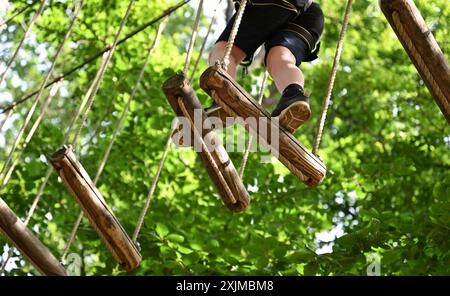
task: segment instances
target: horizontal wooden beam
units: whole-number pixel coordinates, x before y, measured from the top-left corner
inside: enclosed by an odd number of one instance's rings
[[[247,130],[258,137],[258,142],[263,145],[269,147],[272,153],[277,152],[278,159],[294,174],[302,181],[309,186],[317,186],[324,180],[326,172],[326,168],[322,161],[302,145],[298,141],[294,136],[282,127],[278,125],[264,109],[232,78],[222,68],[215,66],[211,66],[201,75],[201,88],[207,92],[227,113],[234,117],[239,117],[243,118],[244,122],[240,121]],[[273,136],[271,132],[266,132],[264,136],[260,131],[277,131],[278,139],[272,139]],[[256,120],[256,125],[246,124],[247,120],[252,118]]]
[[[197,147],[201,146],[194,134],[196,131],[206,142],[213,143],[215,148],[208,152],[203,149],[197,151],[210,177],[218,190],[219,194],[227,208],[232,211],[237,212],[244,210],[249,205],[249,197],[244,185],[226,151],[224,147],[220,144],[220,140],[214,130],[207,128],[209,120],[189,82],[183,75],[175,75],[166,81],[163,86],[163,90],[170,104],[178,116],[188,119],[188,121],[193,123],[195,118],[194,111],[201,112],[201,127],[197,127],[190,123],[192,144]],[[184,107],[187,112],[182,111]]]
[[[77,159],[70,146],[64,146],[52,156],[51,163],[66,186],[76,200],[94,228],[120,265],[127,271],[135,269],[140,263],[142,258],[137,248],[113,213],[81,164]]]
[[[450,125],[450,67],[440,47],[415,4],[413,0],[381,0],[380,5],[383,12],[402,44],[434,98],[448,122]]]
[[[41,274],[49,276],[63,276],[67,275],[65,270],[62,265],[51,252],[26,226],[0,197],[0,230],[28,260]]]

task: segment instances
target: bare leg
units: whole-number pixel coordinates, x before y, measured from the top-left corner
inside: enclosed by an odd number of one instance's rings
[[[304,77],[302,72],[296,65],[296,59],[289,49],[283,46],[275,46],[269,50],[267,58],[267,68],[275,83],[278,89],[283,95],[283,96],[276,108],[272,113],[274,117],[279,116],[280,124],[282,126],[292,133],[301,125],[311,117],[311,110],[307,101],[300,98],[308,99],[302,94],[296,93],[294,87],[294,94],[284,91],[289,85],[294,84],[300,85],[303,89],[304,83]]]
[[[304,86],[304,76],[301,70],[296,65],[296,61],[295,57],[287,47],[281,46],[275,46],[270,49],[267,58],[267,69],[274,81],[278,90],[281,92],[290,84],[296,84]]]
[[[245,52],[243,51],[239,48],[235,46],[233,46],[230,58],[230,63],[228,66],[228,74],[230,74],[235,80],[236,76],[237,66],[246,56]],[[224,55],[227,42],[223,41],[219,41],[215,46],[211,52],[209,58],[209,63],[211,66],[214,65],[217,60],[221,60],[222,59]]]

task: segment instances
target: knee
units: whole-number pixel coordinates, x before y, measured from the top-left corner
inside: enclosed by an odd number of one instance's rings
[[[296,63],[295,57],[289,49],[283,46],[275,46],[270,49],[267,55],[266,61],[267,65],[267,69],[269,73],[271,73],[276,69],[280,67],[284,67],[292,65],[291,64],[295,66],[295,61]]]
[[[214,64],[217,60],[221,60],[225,54],[227,42],[223,41],[218,41],[211,52],[209,56],[209,61],[210,65]],[[233,46],[230,57],[230,62],[231,62],[237,65],[238,64],[243,60],[246,56],[245,52],[237,46]]]

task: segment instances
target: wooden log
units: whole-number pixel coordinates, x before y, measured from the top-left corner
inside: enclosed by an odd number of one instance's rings
[[[229,116],[221,107],[213,110],[209,110],[205,111],[206,116],[208,117],[212,117],[220,119],[222,126],[221,124],[220,128],[225,128],[230,126],[235,122],[231,121],[227,121],[227,118],[231,118],[230,114]],[[172,128],[172,132],[171,136],[172,138],[172,142],[178,147],[187,147],[191,146],[191,145],[184,143],[183,126],[184,125],[180,123]]]
[[[413,0],[381,0],[380,5],[383,12],[402,44],[434,98],[450,125],[450,67],[442,51],[415,4]]]
[[[80,205],[83,211],[96,231],[123,269],[130,272],[140,264],[142,258],[137,248],[125,231],[111,210],[85,170],[77,159],[70,146],[64,146],[53,154],[51,162],[53,166],[73,196]]]
[[[326,172],[326,168],[322,161],[308,150],[290,133],[278,124],[249,94],[222,69],[216,66],[212,66],[205,71],[201,77],[201,87],[217,102],[222,106],[227,113],[235,117],[240,117],[246,120],[254,118],[257,125],[243,124],[249,132],[258,137],[259,143],[269,148],[288,169],[307,185],[312,187],[318,185],[324,180]],[[278,131],[275,135],[276,139],[272,139],[272,133],[268,132],[262,135],[261,130],[270,131]]]
[[[249,197],[244,185],[227,153],[216,133],[212,129],[208,128],[210,122],[189,82],[183,75],[176,75],[164,82],[163,90],[170,104],[177,115],[184,118],[188,117],[190,123],[191,133],[191,137],[194,147],[198,148],[201,146],[194,134],[196,132],[207,142],[214,144],[215,149],[211,149],[207,151],[203,149],[196,149],[205,167],[226,207],[233,212],[243,211],[249,205]],[[196,126],[196,124],[192,124],[195,120],[195,109],[201,116],[197,119],[201,126]],[[185,107],[188,114],[183,113],[183,106]],[[180,107],[180,101],[184,105]],[[212,158],[208,157],[209,152]],[[221,181],[224,180],[226,184]]]
[[[49,276],[67,276],[66,271],[62,265],[51,252],[26,226],[15,214],[0,197],[0,230],[15,246],[28,260],[41,274]]]

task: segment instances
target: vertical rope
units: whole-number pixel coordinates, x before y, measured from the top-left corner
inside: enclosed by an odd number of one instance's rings
[[[72,145],[74,145],[83,128],[90,110],[93,104],[96,95],[98,91],[103,78],[110,61],[113,55],[123,29],[124,28],[135,0],[130,0],[129,4],[126,11],[119,28],[115,36],[113,43],[110,47],[109,51],[105,52],[106,57],[106,61],[101,65],[98,71],[98,75],[92,84],[92,93],[90,94],[88,104],[84,112],[82,117],[81,122],[72,140]]]
[[[344,43],[345,36],[348,26],[351,9],[352,4],[354,0],[348,0],[343,22],[337,46],[333,64],[326,95],[323,102],[322,110],[317,129],[312,152],[313,154],[317,154],[320,144],[327,115],[328,110],[331,97],[333,90],[338,68],[340,61]]]
[[[104,154],[104,156],[99,166],[98,170],[94,179],[94,184],[96,184],[102,173],[116,139],[119,132],[123,124],[124,119],[128,112],[131,105],[131,103],[135,96],[142,79],[151,56],[154,50],[158,45],[160,38],[165,26],[165,22],[161,22],[159,26],[155,37],[152,44],[147,53],[146,58],[135,83],[129,98],[118,122],[113,133],[112,139],[109,144]]]
[[[59,83],[54,84],[51,89],[39,115],[29,132],[27,136],[24,141],[20,150],[14,159],[9,169],[4,178],[0,187],[0,191],[3,190],[12,174],[18,162],[21,158],[27,146],[31,140],[35,132],[46,114],[48,108],[52,100],[61,86],[61,82],[57,82]]]
[[[222,1],[223,0],[219,0],[219,2],[217,6],[214,10],[212,18],[208,28],[207,33],[200,48],[198,57],[195,64],[191,74],[191,76],[189,80],[192,85],[193,82],[195,72],[196,73],[205,48],[206,48],[206,44],[210,35],[211,32],[217,16],[217,11],[219,6]]]
[[[247,0],[243,0],[240,2],[240,6],[235,18],[235,19],[225,50],[224,56],[222,62],[222,66],[225,71],[226,71],[228,70],[228,66],[230,62],[230,58],[232,50],[242,19],[247,4]]]
[[[196,15],[196,16],[192,32],[189,44],[185,62],[183,73],[186,76],[190,62],[196,39],[197,33],[198,28],[202,12],[203,6],[203,0],[200,0]]]
[[[39,17],[42,13],[45,6],[45,0],[42,0],[41,4],[40,5],[29,24],[28,27],[25,32],[15,51],[7,63],[5,71],[2,74],[0,78],[0,85],[2,84],[5,79],[7,72],[9,71],[12,64],[16,58],[20,49],[21,49],[23,45],[25,40],[28,36],[35,22]]]
[[[94,179],[94,186],[97,183],[102,173],[108,159],[111,151],[121,127],[122,127],[123,121],[130,107],[132,99],[135,97],[138,87],[142,79],[151,56],[154,50],[157,46],[159,42],[160,37],[164,28],[165,24],[163,21],[159,26],[156,36],[150,48],[149,49],[144,63],[139,74],[138,78],[135,83],[130,96],[123,111],[114,131],[112,138],[105,152],[101,163],[98,168],[96,175]],[[76,222],[73,227],[71,234],[71,240],[69,240],[64,250],[63,255],[63,260],[64,260],[71,245],[75,237],[83,216],[83,212],[80,212]]]
[[[53,73],[57,60],[62,51],[63,47],[70,36],[75,22],[81,10],[83,4],[83,0],[81,0],[79,5],[77,5],[76,10],[65,35],[53,58],[50,68],[45,77],[43,82],[41,83],[40,88],[38,92],[19,132],[16,137],[13,145],[4,164],[0,173],[0,180],[2,180],[6,169],[10,163],[12,159],[14,153],[24,133],[26,128],[31,120],[33,115],[40,100],[43,92],[48,81]]]
[[[162,157],[159,163],[155,176],[153,180],[149,191],[144,205],[142,209],[136,226],[133,234],[132,239],[136,244],[137,242],[137,238],[144,222],[145,217],[149,208],[150,202],[156,188],[161,172],[168,154],[172,138],[169,136],[166,142]]]
[[[122,20],[119,28],[115,36],[113,43],[110,47],[109,51],[105,52],[104,59],[97,72],[96,77],[91,85],[89,90],[90,94],[85,97],[89,97],[88,101],[87,106],[84,112],[79,126],[72,140],[72,145],[75,144],[87,119],[87,117],[92,106],[96,95],[102,81],[108,65],[111,60],[112,56],[114,52],[118,42],[122,31],[127,21],[134,3],[134,0],[130,0],[125,14]],[[74,240],[80,223],[83,217],[83,212],[80,213],[73,227],[71,234],[65,247],[63,253],[61,262],[64,262],[69,249]]]
[[[239,175],[242,180],[244,173],[248,159],[250,150],[253,140],[253,136],[250,132],[249,137],[244,154],[241,162],[239,171]],[[258,103],[261,104],[263,99],[265,86],[268,77],[268,73],[269,72],[265,71],[262,81],[259,94]]]
[[[61,84],[58,83],[53,85],[48,97],[42,109],[41,113],[39,117],[33,126],[22,147],[17,157],[16,157],[4,179],[0,188],[0,192],[5,187],[17,163],[24,151],[27,145],[31,139],[32,135],[39,125],[45,113],[48,106],[57,92]],[[0,268],[0,275],[5,271],[6,266],[10,259],[13,255],[15,249],[13,246],[9,248],[7,256],[5,260]],[[36,198],[33,202],[29,212],[24,222],[24,225],[27,226],[37,206],[38,201]]]
[[[0,188],[0,191],[4,189],[18,161],[22,155],[26,147],[31,139],[32,135],[39,125],[49,105],[53,98],[56,94],[61,84],[62,83],[57,83],[52,86],[49,94],[47,99],[37,120],[33,126],[22,147],[18,155],[13,162],[8,172],[5,177]],[[24,225],[27,226],[31,218],[34,213],[37,206],[39,200],[35,198],[24,222]],[[10,259],[13,255],[15,249],[13,246],[9,248],[7,256],[5,260],[0,268],[0,275],[5,271],[6,266]]]
[[[0,125],[0,132],[2,131],[5,124],[9,118],[10,118],[14,111],[15,107],[12,108],[7,111],[9,112],[7,112],[2,120],[1,124]]]
[[[21,150],[15,159],[4,179],[0,190],[2,190],[7,183],[17,163],[31,139],[43,118],[50,103],[61,85],[62,77],[57,83],[53,85],[49,93],[48,97],[43,106],[40,115],[33,125],[24,142]],[[53,72],[56,61],[64,45],[70,36],[74,25],[81,11],[81,9],[84,3],[84,0],[80,0],[75,5],[74,13],[68,29],[59,48],[57,50],[53,59],[52,65],[37,95],[38,98],[41,95],[46,84],[50,76],[51,72]],[[48,181],[52,171],[50,166],[45,178],[44,185],[40,187],[39,191],[32,204],[23,225],[27,226],[35,211],[42,195],[45,185]],[[14,252],[14,247],[10,247],[7,257],[0,268],[0,274],[4,272],[7,264]]]
[[[33,6],[38,2],[41,0],[36,0],[30,4],[28,4],[24,7],[22,9],[18,9],[14,12],[12,16],[5,20],[0,22],[0,32],[2,28],[2,27],[6,25],[10,22],[16,17],[23,13]]]
[[[156,173],[154,177],[149,191],[139,217],[133,234],[132,239],[137,244],[137,238],[143,225],[145,217],[148,211],[150,204],[152,198],[159,180],[160,176],[170,149],[172,141],[172,130],[169,135],[164,148],[162,157],[158,165]],[[194,23],[194,28],[192,32],[190,43],[188,51],[192,51],[195,41],[197,33],[199,16],[201,15],[202,1],[199,4],[199,6],[196,19]],[[188,52],[185,62],[183,70],[185,77],[190,63],[190,56],[193,54]],[[197,65],[193,71],[191,75],[191,79],[193,78],[197,69]],[[204,49],[203,44],[201,51]],[[201,52],[200,54],[199,60],[201,56]]]

